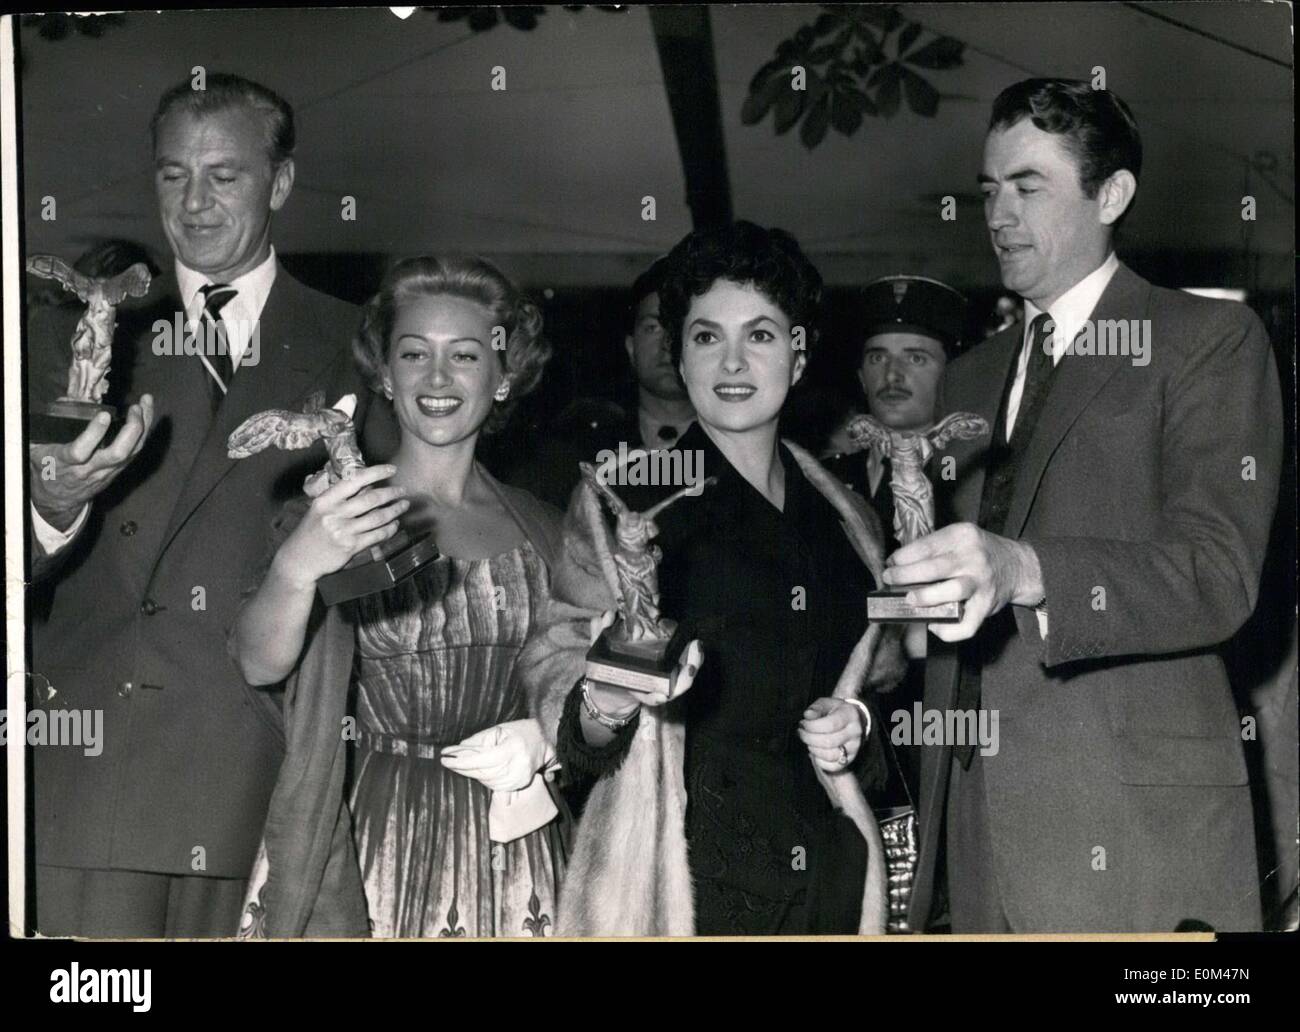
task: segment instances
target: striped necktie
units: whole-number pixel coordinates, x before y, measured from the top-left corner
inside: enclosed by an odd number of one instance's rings
[[[205,284],[200,290],[204,297],[202,316],[205,341],[212,345],[220,343],[220,347],[209,346],[205,349],[206,367],[211,379],[212,406],[214,411],[219,407],[227,392],[234,375],[234,365],[229,352],[225,328],[221,322],[221,310],[238,293],[237,289],[226,284]]]

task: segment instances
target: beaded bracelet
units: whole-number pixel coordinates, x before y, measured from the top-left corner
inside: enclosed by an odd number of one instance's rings
[[[639,711],[639,705],[627,717],[621,718],[610,717],[600,711],[590,697],[589,691],[591,682],[584,676],[580,682],[582,699],[584,710],[591,720],[610,731],[615,732],[622,730],[632,721]]]

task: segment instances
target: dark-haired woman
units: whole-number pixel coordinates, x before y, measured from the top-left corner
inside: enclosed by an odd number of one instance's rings
[[[541,337],[541,314],[493,265],[478,259],[415,258],[396,265],[368,306],[354,350],[362,373],[393,406],[402,439],[391,465],[372,467],[299,505],[282,521],[267,574],[239,613],[231,642],[248,683],[271,686],[287,678],[289,747],[266,825],[264,857],[255,876],[242,932],[272,935],[355,934],[395,937],[542,935],[551,925],[563,847],[542,774],[554,757],[513,678],[515,659],[546,596],[559,525],[558,511],[494,480],[474,458],[479,435],[504,423],[508,405],[536,384],[550,351]],[[390,590],[320,612],[316,583],[363,549],[392,537],[400,516],[407,530],[433,530],[440,557]],[[496,817],[530,817],[542,825],[502,832]]]
[[[662,613],[691,627],[694,637],[666,693],[640,694],[583,678],[585,650],[614,607],[599,534],[590,522],[591,502],[579,489],[566,519],[564,552],[548,617],[526,647],[521,664],[534,712],[555,741],[562,765],[597,778],[579,827],[560,903],[560,934],[797,934],[884,931],[884,867],[878,832],[857,783],[855,766],[871,723],[859,690],[896,681],[903,670],[896,636],[865,628],[865,595],[878,581],[882,560],[880,529],[870,511],[796,446],[778,440],[777,419],[816,339],[821,278],[790,235],[743,222],[690,235],[674,250],[660,295],[662,319],[698,420],[678,446],[698,453],[700,476],[718,478],[698,496],[681,499],[657,516]],[[682,485],[625,486],[610,484],[632,510],[643,511]]]

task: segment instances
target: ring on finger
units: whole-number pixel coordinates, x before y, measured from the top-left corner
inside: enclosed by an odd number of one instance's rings
[[[840,766],[847,766],[849,762],[849,753],[845,744],[841,744],[839,747],[840,753]]]

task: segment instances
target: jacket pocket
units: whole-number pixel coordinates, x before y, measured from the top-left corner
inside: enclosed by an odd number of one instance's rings
[[[1234,786],[1247,784],[1247,772],[1240,742],[1236,738],[1179,736],[1114,736],[1117,761],[1117,774],[1121,783],[1132,785]]]

